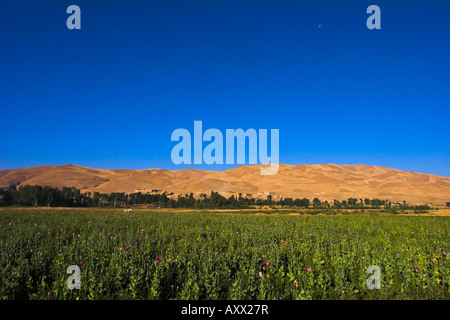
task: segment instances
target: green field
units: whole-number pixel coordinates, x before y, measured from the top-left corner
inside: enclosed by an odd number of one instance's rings
[[[329,299],[450,299],[450,242],[450,217],[381,215],[273,215],[269,214],[196,212],[156,212],[149,210],[135,210],[131,213],[110,209],[12,209],[0,210],[0,299]],[[369,276],[366,271],[371,264],[381,268],[381,288],[369,290],[365,282]],[[66,272],[69,265],[77,265],[81,270],[80,289],[67,289],[67,279],[71,276]]]

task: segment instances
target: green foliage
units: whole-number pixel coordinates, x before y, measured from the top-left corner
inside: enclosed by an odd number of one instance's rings
[[[131,215],[112,209],[13,209],[3,209],[0,213],[0,299],[450,299],[450,261],[447,254],[449,250],[450,220],[444,217],[373,216],[288,216],[197,213],[153,213],[143,210],[135,210]],[[378,265],[382,270],[381,290],[368,290],[366,268],[371,265]],[[65,286],[69,276],[66,272],[68,265],[78,265],[81,270],[81,289],[70,290]]]
[[[32,186],[29,185],[21,186],[17,189],[13,184],[8,189],[0,191],[0,196],[2,196],[3,201],[3,205],[37,206],[41,206],[54,207],[58,206],[63,207],[75,207],[92,206],[92,200],[89,193],[81,193],[79,189],[64,187],[62,189],[54,188],[48,186],[42,187],[38,185]]]
[[[276,200],[269,194],[266,199],[243,197],[240,192],[237,198],[233,195],[226,198],[217,192],[211,191],[209,197],[205,194],[201,194],[199,199],[195,199],[193,193],[171,197],[166,192],[160,193],[120,193],[102,194],[98,192],[90,193],[83,193],[78,189],[65,187],[61,189],[49,187],[33,186],[28,185],[19,187],[12,185],[5,190],[0,189],[0,206],[9,206],[13,205],[26,206],[55,207],[127,207],[135,205],[151,205],[155,207],[166,208],[220,209],[244,209],[266,206],[277,209],[277,206],[301,209],[307,209],[311,208],[310,200],[306,198],[301,199],[283,198]],[[332,203],[314,197],[312,204],[312,209],[379,209],[383,206],[385,210],[396,213],[397,209],[403,211],[408,210],[417,213],[424,213],[432,208],[427,205],[407,205],[405,201],[393,204],[389,200],[371,199],[363,199],[349,198],[341,202],[335,199]]]

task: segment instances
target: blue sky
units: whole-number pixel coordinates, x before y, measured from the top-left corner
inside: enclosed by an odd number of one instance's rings
[[[234,166],[173,165],[170,155],[175,143],[169,139],[176,128],[185,128],[193,132],[193,121],[202,120],[204,129],[280,129],[280,162],[289,164],[322,163],[377,165],[450,177],[450,36],[450,1],[346,1],[202,0],[100,1],[0,0],[0,170],[50,164],[59,165],[68,163],[99,168],[154,168],[177,169],[191,168],[223,170]],[[370,30],[366,28],[367,6],[375,4],[381,8],[381,30]],[[74,3],[81,8],[81,30],[68,30],[66,8]]]

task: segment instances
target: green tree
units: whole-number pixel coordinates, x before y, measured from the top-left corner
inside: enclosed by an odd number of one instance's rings
[[[285,198],[284,200],[284,204],[290,207],[292,207],[294,204],[294,202],[292,198]]]
[[[270,207],[272,204],[272,195],[269,194],[267,197],[267,203]]]
[[[339,201],[335,199],[334,198],[333,207],[340,208],[342,208],[342,203]]]
[[[358,200],[355,198],[348,198],[348,206],[353,208],[356,207],[357,203]]]
[[[313,201],[313,207],[316,208],[320,206],[321,204],[321,202],[319,198],[314,198]]]

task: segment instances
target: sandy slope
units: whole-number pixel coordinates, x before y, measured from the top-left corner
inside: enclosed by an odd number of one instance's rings
[[[224,171],[213,171],[189,169],[176,171],[158,169],[132,170],[120,169],[116,170],[96,169],[72,165],[56,166],[45,166],[22,169],[0,170],[0,187],[6,187],[11,184],[30,185],[47,185],[55,187],[74,186],[84,191],[109,193],[114,192],[147,192],[153,189],[164,190],[175,194],[196,193],[209,193],[213,190],[228,196],[232,194],[248,193],[255,197],[266,197],[269,192],[276,196],[310,198],[318,197],[323,200],[344,199],[351,197],[388,199],[392,201],[404,201],[420,204],[426,203],[441,204],[450,201],[450,178],[374,166],[325,164],[319,165],[281,165],[277,175],[260,176],[260,165],[244,166]]]

